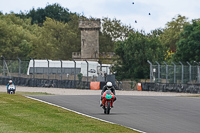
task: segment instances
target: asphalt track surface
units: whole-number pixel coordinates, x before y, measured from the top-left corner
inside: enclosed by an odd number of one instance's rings
[[[114,107],[111,111],[109,115],[103,113],[103,109],[99,107],[99,102],[100,96],[96,95],[40,95],[38,96],[30,96],[30,97],[45,101],[54,104],[76,111],[85,114],[121,125],[132,128],[140,130],[147,133],[200,133],[200,97],[189,97],[155,96],[135,96],[121,95],[117,96],[117,99],[114,105]]]

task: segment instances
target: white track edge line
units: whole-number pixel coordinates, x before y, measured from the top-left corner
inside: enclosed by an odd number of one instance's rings
[[[62,108],[63,109],[73,112],[77,114],[78,114],[91,118],[105,122],[112,124],[114,124],[122,126],[136,131],[142,133],[146,133],[146,132],[133,128],[125,126],[115,123],[105,120],[95,117],[82,113],[79,112],[71,109],[69,109],[65,107],[60,106],[49,102],[46,102],[46,101],[35,98],[28,96],[24,96],[27,98],[42,102],[47,104]]]

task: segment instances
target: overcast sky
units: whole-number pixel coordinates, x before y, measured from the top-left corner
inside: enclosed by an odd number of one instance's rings
[[[112,19],[115,18],[122,21],[123,24],[130,25],[136,30],[145,30],[146,33],[148,33],[152,30],[159,28],[164,28],[166,23],[170,21],[179,14],[186,17],[190,20],[200,18],[200,0],[0,0],[0,11],[4,13],[9,13],[12,11],[19,14],[20,11],[28,11],[33,8],[37,9],[38,8],[45,8],[47,4],[51,4],[58,3],[63,7],[69,9],[69,11],[84,14],[84,16],[98,18],[108,17]],[[137,23],[134,21],[137,20]],[[134,4],[131,3],[134,2]],[[151,13],[151,15],[148,14]]]

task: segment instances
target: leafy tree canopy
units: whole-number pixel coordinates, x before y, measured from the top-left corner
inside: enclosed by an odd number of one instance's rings
[[[179,36],[183,29],[184,25],[188,24],[187,19],[185,16],[178,15],[177,18],[173,18],[171,22],[169,22],[166,24],[166,28],[164,29],[162,34],[160,36],[161,41],[165,46],[169,48],[170,51],[175,52],[176,50],[176,44],[179,40]]]
[[[40,33],[38,40],[38,46],[36,50],[37,51],[36,58],[40,58],[59,59],[70,59],[73,51],[75,51],[76,43],[77,43],[75,38],[77,38],[77,34],[76,34],[70,29],[68,24],[67,23],[59,22],[55,20],[50,18],[46,18],[46,20],[44,23],[44,25],[41,30]]]
[[[0,24],[1,22],[0,29],[0,55],[3,55],[7,57],[15,59],[17,57],[21,57],[25,58],[29,56],[32,48],[34,46],[36,37],[32,32],[31,30],[32,28],[30,21],[30,19],[27,19],[23,20],[17,17],[13,14],[8,14],[6,15],[0,15]]]
[[[119,41],[116,43],[116,47],[115,52],[118,57],[117,61],[113,68],[113,71],[116,72],[116,77],[118,80],[127,79],[134,79],[134,80],[143,78],[147,78],[149,74],[149,64],[147,63],[147,59],[153,62],[156,61],[163,61],[164,59],[164,48],[161,44],[158,38],[150,38],[146,36],[141,32],[137,32],[135,33],[129,34],[129,36],[127,40],[123,41]]]
[[[185,26],[183,31],[180,36],[180,39],[177,44],[177,50],[175,54],[174,55],[174,60],[177,61],[185,61],[183,62],[190,61],[192,63],[194,61],[200,62],[200,29],[200,21],[198,20],[193,20],[192,23]]]
[[[48,17],[54,19],[58,21],[67,22],[69,22],[70,18],[70,16],[69,9],[61,7],[59,4],[56,3],[52,5],[47,5],[44,9],[42,8],[38,8],[36,11],[34,8],[27,13],[25,13],[21,12],[20,14],[16,14],[16,15],[21,17],[22,18],[32,18],[32,19],[31,23],[34,24],[36,23],[40,25],[41,27],[43,23],[46,19],[46,17]]]
[[[129,33],[133,33],[134,31],[134,30],[131,26],[123,25],[121,21],[116,19],[115,17],[113,20],[109,18],[103,18],[102,21],[102,34],[106,34],[110,36],[113,40],[114,41],[120,40],[123,41],[127,39],[129,35]]]

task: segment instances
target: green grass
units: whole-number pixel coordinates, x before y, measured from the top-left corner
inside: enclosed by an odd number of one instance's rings
[[[16,94],[21,95],[54,95],[49,93],[43,92],[21,92],[17,91]]]
[[[200,95],[185,95],[183,96],[179,96],[182,97],[200,97]]]
[[[90,118],[83,116],[67,110],[40,102],[33,100],[27,98],[21,95],[33,94],[37,93],[18,93],[14,95],[10,95],[5,93],[0,92],[0,133],[105,133],[109,132],[114,133],[137,133],[137,132],[122,126],[111,124]],[[43,94],[42,92],[37,94]]]

